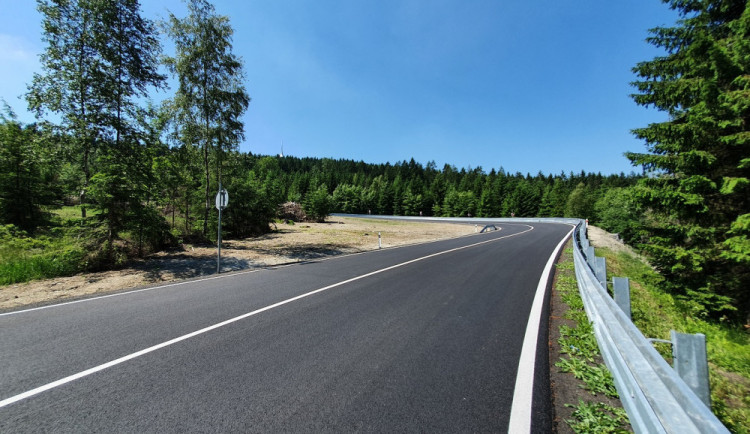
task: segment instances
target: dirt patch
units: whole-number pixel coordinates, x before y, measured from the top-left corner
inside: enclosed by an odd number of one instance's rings
[[[562,434],[570,434],[574,432],[566,421],[572,419],[573,408],[566,406],[566,404],[577,404],[579,400],[589,394],[580,387],[580,382],[571,375],[560,371],[555,365],[563,355],[558,341],[560,337],[560,325],[575,326],[575,322],[564,317],[568,307],[562,300],[559,293],[553,286],[550,303],[549,336],[550,391],[554,412],[553,422],[554,432]],[[554,279],[557,280],[557,274]]]
[[[617,234],[612,234],[596,226],[588,225],[587,228],[587,237],[593,246],[603,248],[607,248],[617,253],[622,252],[626,252],[634,256],[639,257],[639,255],[629,246],[622,241]]]
[[[237,240],[229,240],[222,243],[222,272],[259,268],[282,264],[308,261],[330,256],[374,250],[378,248],[378,234],[381,233],[381,247],[385,248],[457,237],[475,233],[473,225],[437,223],[424,223],[378,220],[342,218],[336,217],[325,223],[304,223],[292,225],[280,224],[275,231],[260,237]],[[88,273],[67,277],[34,281],[22,284],[0,286],[0,311],[38,304],[61,301],[91,295],[181,280],[216,273],[217,261],[217,250],[215,246],[183,245],[179,250],[155,254],[145,260],[135,262],[125,269],[95,273]]]

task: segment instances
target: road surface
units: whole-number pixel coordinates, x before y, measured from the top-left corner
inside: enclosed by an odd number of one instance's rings
[[[507,432],[528,319],[545,264],[572,227],[560,223],[498,224],[502,230],[445,241],[339,257],[297,265],[223,275],[39,308],[0,314],[0,432],[385,432]],[[542,321],[535,358],[531,431],[550,431],[546,349],[546,321]]]

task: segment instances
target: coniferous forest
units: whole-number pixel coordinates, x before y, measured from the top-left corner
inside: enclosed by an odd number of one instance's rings
[[[252,102],[244,81],[244,64],[232,51],[232,23],[206,0],[188,0],[188,15],[157,22],[142,17],[138,0],[39,0],[42,40],[41,71],[29,79],[28,93],[24,96],[38,121],[24,125],[6,105],[0,119],[0,257],[5,284],[29,278],[13,278],[11,270],[18,252],[32,247],[49,253],[40,254],[40,277],[119,266],[128,260],[189,241],[208,243],[216,241],[217,214],[213,200],[221,182],[232,200],[222,217],[224,238],[247,237],[269,232],[283,202],[300,202],[309,219],[322,220],[330,213],[483,217],[585,217],[646,253],[670,290],[692,304],[695,315],[745,322],[750,309],[750,9],[745,1],[665,2],[682,16],[674,27],[652,29],[648,42],[664,49],[666,55],[634,65],[634,103],[668,112],[670,120],[633,131],[645,143],[645,151],[627,154],[638,174],[601,175],[592,173],[526,174],[505,172],[502,161],[488,161],[485,168],[462,168],[410,161],[381,164],[320,158],[256,155],[238,150],[244,138],[243,116]],[[149,103],[151,96],[168,95],[160,104]],[[161,52],[165,41],[175,48],[173,53]]]

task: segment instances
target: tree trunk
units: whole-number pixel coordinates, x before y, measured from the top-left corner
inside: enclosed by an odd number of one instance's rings
[[[206,179],[205,198],[204,220],[203,227],[203,235],[207,238],[208,230],[208,221],[210,205],[210,180],[208,150],[208,140],[207,138],[204,147],[204,155],[205,175]]]
[[[87,217],[86,212],[86,208],[85,204],[86,198],[86,193],[88,186],[90,177],[89,162],[89,157],[90,147],[87,139],[84,143],[83,161],[84,181],[82,189],[80,193],[80,202],[82,219],[85,219]]]
[[[204,137],[204,161],[206,181],[204,218],[203,231],[204,238],[208,236],[208,221],[210,206],[210,184],[209,151],[210,142],[209,129],[209,120],[207,102],[207,72],[204,64],[203,71],[203,85],[202,89],[203,97],[203,113],[205,126]]]
[[[189,198],[189,190],[185,190],[185,230],[187,234],[190,234],[189,223],[189,205],[190,207]]]

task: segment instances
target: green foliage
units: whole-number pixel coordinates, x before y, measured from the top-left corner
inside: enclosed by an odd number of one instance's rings
[[[612,233],[619,234],[621,238],[629,242],[635,240],[637,234],[641,224],[641,217],[631,189],[625,188],[613,188],[608,190],[598,199],[594,205],[594,209],[596,216],[595,224]]]
[[[331,212],[333,201],[331,196],[329,194],[326,185],[322,185],[308,195],[303,203],[304,211],[308,217],[316,221],[321,222],[325,221],[325,219]]]
[[[529,182],[517,182],[514,189],[506,198],[503,204],[504,215],[508,216],[512,214],[518,217],[536,217],[539,213],[539,206],[541,199],[540,195],[533,184]]]
[[[282,200],[281,188],[278,181],[272,172],[267,172],[264,179],[252,171],[239,182],[234,182],[228,186],[229,197],[233,199],[230,206],[223,211],[223,225],[229,237],[244,237],[255,234],[265,233],[269,231],[269,222],[275,218],[278,205]],[[264,169],[260,168],[261,174]]]
[[[179,140],[184,147],[193,147],[197,145],[201,148],[203,167],[203,237],[207,236],[209,215],[212,205],[211,199],[221,179],[225,153],[236,149],[244,136],[244,125],[242,117],[250,102],[243,81],[244,76],[242,60],[232,52],[232,40],[233,30],[229,22],[229,17],[218,15],[213,5],[205,0],[189,0],[187,4],[189,15],[181,19],[171,14],[164,28],[174,42],[176,54],[165,59],[166,65],[179,82],[175,97],[167,103],[176,122]],[[211,163],[216,167],[217,183],[211,188]]]
[[[670,330],[676,330],[687,333],[703,333],[706,338],[710,374],[713,411],[732,432],[747,432],[746,426],[750,426],[750,365],[750,336],[742,327],[727,321],[719,322],[708,321],[695,314],[696,303],[692,300],[677,296],[663,289],[666,285],[665,279],[644,261],[626,252],[616,253],[604,248],[596,250],[601,255],[607,259],[608,276],[629,276],[631,285],[632,320],[645,336],[663,339],[670,339]],[[656,347],[667,360],[671,360],[671,352],[667,345]]]
[[[443,202],[442,211],[442,216],[458,216],[465,217],[473,215],[476,216],[476,199],[473,192],[469,191],[458,191],[455,189],[449,189]]]
[[[682,16],[674,27],[653,29],[648,42],[665,50],[667,55],[639,63],[634,69],[640,79],[633,84],[639,92],[632,97],[639,105],[652,106],[669,114],[669,120],[634,130],[635,135],[646,142],[648,153],[629,153],[627,158],[651,172],[634,190],[636,202],[645,210],[644,250],[650,254],[654,264],[667,280],[670,290],[694,302],[700,314],[718,318],[726,315],[743,321],[750,312],[750,296],[746,289],[750,284],[750,268],[743,259],[750,251],[741,234],[732,231],[742,227],[741,216],[750,213],[750,167],[747,163],[749,150],[750,80],[750,6],[744,0],[691,2],[673,0],[666,2]]]
[[[48,148],[48,143],[35,125],[25,126],[16,121],[14,114],[6,104],[5,114],[0,113],[0,224],[5,223],[16,225],[27,230],[34,230],[45,218],[42,207],[50,204],[60,197],[60,191],[55,182],[55,174],[58,164],[53,151]]]
[[[583,381],[585,385],[585,389],[596,395],[597,393],[616,398],[618,397],[611,374],[605,365],[601,364],[593,365],[578,357],[573,357],[566,359],[562,359],[554,364],[563,372],[568,372],[573,374],[576,379]]]
[[[725,250],[721,252],[723,257],[734,261],[739,264],[743,264],[750,267],[750,214],[744,214],[739,216],[732,224],[728,233],[731,236],[723,242]]]
[[[574,420],[567,421],[575,433],[585,433],[597,434],[602,433],[627,433],[631,431],[627,429],[628,423],[628,418],[623,408],[615,408],[606,404],[598,402],[585,402],[580,399],[577,406],[567,404],[565,405],[576,409],[573,413]]]
[[[568,197],[565,208],[565,216],[570,217],[588,219],[595,219],[595,204],[597,200],[595,192],[592,188],[583,183],[579,183]]]
[[[593,396],[602,395],[615,399],[619,397],[611,374],[605,365],[596,362],[600,355],[593,328],[584,310],[583,302],[579,294],[572,255],[572,248],[568,247],[564,251],[558,264],[555,279],[555,290],[559,293],[562,300],[568,307],[565,317],[574,321],[575,327],[560,325],[560,337],[558,341],[561,353],[568,354],[554,364],[562,372],[570,373],[583,383],[581,387],[589,391]],[[589,433],[610,432],[627,432],[629,421],[623,408],[614,408],[591,397],[587,401],[579,400],[578,405],[565,404],[576,409],[573,414],[574,419],[566,421],[575,432]]]
[[[589,362],[593,362],[595,357],[598,352],[598,346],[593,333],[593,329],[591,323],[581,316],[567,315],[569,319],[579,320],[583,319],[583,321],[577,323],[577,327],[569,327],[564,325],[560,327],[560,333],[561,337],[559,341],[561,348],[561,352],[580,357]],[[569,312],[580,312],[572,308]]]
[[[83,270],[86,265],[85,259],[86,253],[84,246],[78,243],[69,231],[60,231],[47,235],[39,235],[32,238],[24,231],[13,225],[0,226],[0,285],[12,284],[37,279],[71,275]]]
[[[337,209],[344,213],[361,213],[366,212],[363,210],[362,201],[363,190],[361,187],[347,184],[343,184],[338,186],[337,186],[333,193],[333,200]]]

